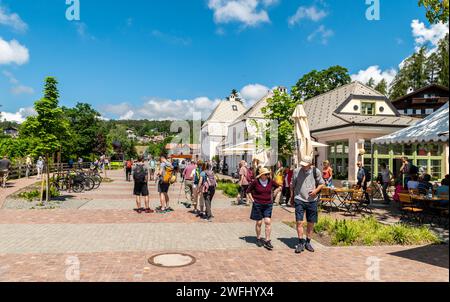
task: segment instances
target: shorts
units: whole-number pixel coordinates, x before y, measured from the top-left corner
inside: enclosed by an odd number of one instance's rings
[[[158,192],[161,193],[168,193],[170,185],[171,184],[165,183],[160,181],[158,184]]]
[[[295,204],[296,220],[298,222],[303,222],[304,220],[305,212],[306,214],[306,218],[308,223],[317,223],[318,221],[318,203],[317,201],[313,202],[306,202],[295,200]]]
[[[143,197],[149,196],[149,192],[148,185],[146,182],[135,182],[134,187],[134,195],[139,196],[145,196]]]
[[[272,218],[273,206],[273,204],[263,204],[253,203],[251,215],[250,219],[254,221],[260,221],[266,218]]]

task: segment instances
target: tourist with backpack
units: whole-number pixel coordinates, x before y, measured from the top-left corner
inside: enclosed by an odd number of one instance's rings
[[[310,156],[305,156],[300,163],[301,168],[297,168],[294,172],[291,187],[291,205],[295,206],[295,210],[299,243],[296,247],[295,252],[298,254],[302,253],[305,249],[310,252],[314,252],[311,242],[315,224],[318,222],[318,209],[319,195],[321,191],[325,186],[321,171],[313,165],[313,158]],[[307,227],[306,240],[304,237],[304,223],[305,215],[306,214]]]
[[[198,161],[198,163],[193,171],[191,175],[193,180],[193,213],[197,215],[198,216],[200,216],[201,212],[202,209],[203,211],[203,205],[204,203],[202,194],[199,194],[199,186],[201,178],[200,178],[202,171],[203,165],[202,161]],[[199,203],[200,205],[200,210],[199,207]]]
[[[204,202],[206,207],[206,211],[202,217],[204,219],[211,222],[213,217],[212,212],[212,201],[216,191],[217,183],[214,172],[212,171],[212,167],[210,163],[205,165],[205,167],[200,176],[200,182],[199,187],[203,196]]]
[[[150,174],[150,181],[154,181],[155,177],[156,169],[156,162],[152,157],[149,162]]]
[[[197,164],[196,166],[195,162],[190,162],[186,168],[183,172],[183,179],[185,192],[186,202],[190,202],[189,206],[194,204],[194,175],[196,168],[197,170]],[[195,214],[197,214],[195,208],[194,210]]]
[[[165,156],[160,156],[160,166],[159,170],[157,174],[159,179],[158,182],[158,192],[160,196],[160,207],[157,208],[158,213],[165,213],[174,211],[169,205],[170,200],[168,194],[170,185],[174,183],[174,177],[176,181],[176,178],[174,168],[170,162],[169,162]]]
[[[130,159],[125,162],[126,181],[130,182],[131,181],[131,177],[130,177],[132,173],[133,164],[133,160],[131,159]]]
[[[148,213],[153,213],[154,211],[150,209],[149,202],[148,176],[148,169],[145,165],[143,157],[140,157],[138,161],[132,169],[132,173],[134,181],[134,195],[136,196],[136,200],[137,208],[134,210],[139,214],[143,212]],[[145,208],[142,208],[141,195],[145,200]]]

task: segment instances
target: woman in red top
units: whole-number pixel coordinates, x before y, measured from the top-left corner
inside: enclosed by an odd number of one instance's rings
[[[322,169],[323,174],[323,178],[327,187],[331,187],[332,186],[333,176],[333,170],[330,165],[330,162],[327,160],[323,162],[323,171]]]
[[[257,247],[266,247],[269,250],[273,250],[273,246],[270,239],[271,233],[271,221],[273,209],[273,192],[279,187],[270,177],[271,171],[265,168],[261,168],[256,180],[251,183],[247,191],[248,197],[253,204],[251,216],[251,220],[256,221]],[[265,240],[261,238],[262,228],[262,223],[265,223],[265,233],[266,237]]]

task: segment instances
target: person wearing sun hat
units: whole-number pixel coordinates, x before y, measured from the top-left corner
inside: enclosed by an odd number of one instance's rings
[[[272,221],[271,221],[273,209],[273,191],[279,187],[270,177],[272,175],[270,170],[266,168],[261,168],[256,178],[249,186],[247,193],[249,198],[253,205],[252,204],[251,220],[256,221],[257,247],[264,247],[269,250],[273,250],[273,246],[270,239],[271,233],[271,227]],[[265,224],[265,239],[262,239],[262,225]]]
[[[309,156],[305,156],[300,163],[300,168],[295,169],[291,186],[291,203],[295,208],[299,243],[296,247],[296,253],[298,254],[302,253],[305,249],[310,252],[314,252],[314,249],[311,244],[311,239],[315,224],[318,222],[318,204],[320,191],[324,188],[325,184],[321,171],[313,165],[313,158]],[[306,213],[307,227],[307,237],[305,241],[304,237],[304,217]]]

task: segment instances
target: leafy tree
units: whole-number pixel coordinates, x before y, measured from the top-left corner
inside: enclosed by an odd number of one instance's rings
[[[262,109],[265,118],[271,120],[276,120],[278,123],[278,149],[279,154],[285,155],[292,154],[295,140],[294,135],[294,123],[292,116],[294,112],[296,107],[300,103],[295,98],[291,97],[288,93],[275,90],[273,97],[267,100],[267,106]]]
[[[375,87],[374,89],[382,94],[387,96],[388,92],[388,84],[386,80],[384,79],[382,79]]]
[[[49,177],[50,173],[49,168],[49,157],[56,152],[61,150],[63,141],[68,137],[68,133],[69,125],[67,121],[64,117],[63,110],[59,106],[59,92],[57,87],[58,83],[54,77],[49,77],[45,78],[44,97],[40,100],[36,102],[34,108],[38,115],[29,117],[22,125],[20,135],[24,137],[28,137],[36,139],[38,143],[35,147],[34,152],[36,154],[41,154],[45,155],[46,168],[47,174],[47,192],[50,191]],[[46,199],[48,202],[49,194],[46,194]]]
[[[375,80],[371,77],[367,83],[365,84],[368,86],[372,88],[376,87],[375,86]]]
[[[65,117],[69,120],[72,133],[73,140],[71,143],[72,154],[78,157],[86,157],[90,155],[96,147],[98,143],[97,140],[100,127],[100,123],[99,119],[100,115],[96,110],[94,110],[90,104],[82,103],[78,103],[74,108],[69,108],[63,107]]]
[[[118,156],[123,156],[129,158],[133,157],[134,158],[138,157],[136,151],[134,142],[128,138],[126,130],[128,129],[122,125],[117,125],[116,127],[110,130],[107,136],[107,142],[110,147],[109,153],[114,154]]]
[[[351,78],[346,68],[339,66],[333,66],[329,68],[321,71],[314,70],[307,74],[302,77],[297,83],[294,90],[295,94],[294,96],[297,101],[305,101],[309,99],[332,90],[339,87],[351,82]]]
[[[426,11],[426,16],[430,23],[435,24],[441,22],[446,24],[449,20],[449,0],[419,0],[419,6],[421,7],[425,7]]]

